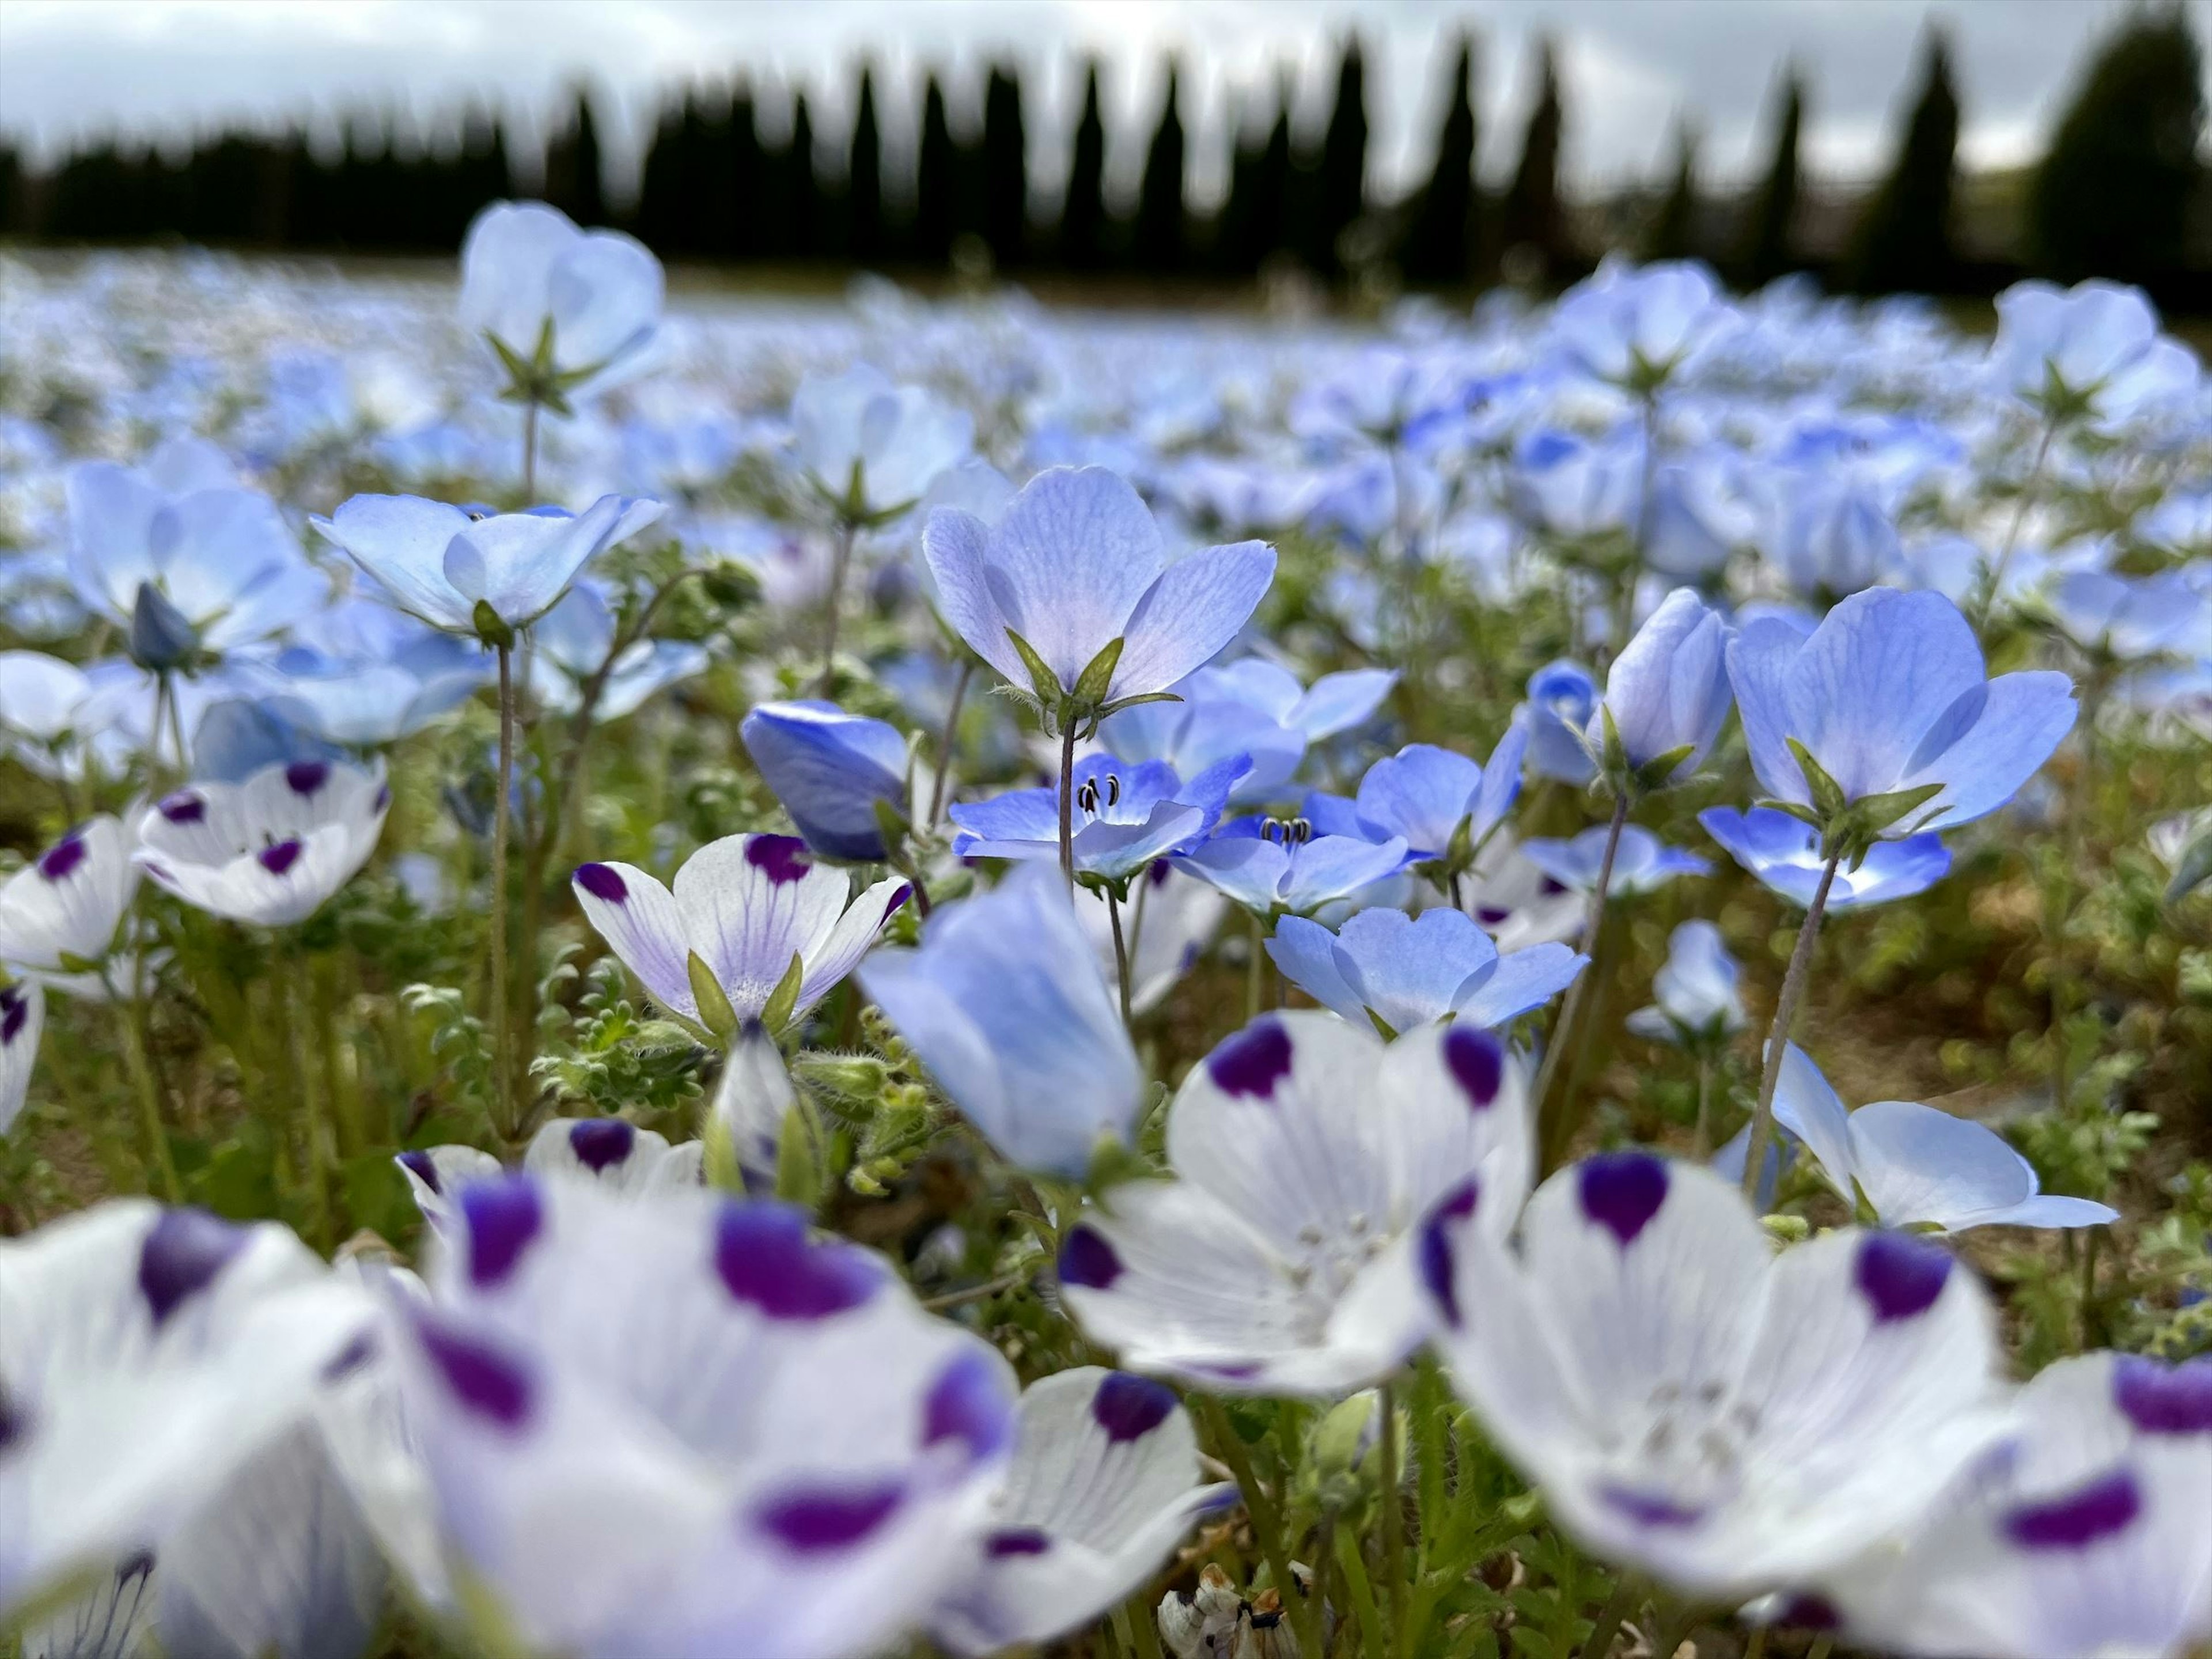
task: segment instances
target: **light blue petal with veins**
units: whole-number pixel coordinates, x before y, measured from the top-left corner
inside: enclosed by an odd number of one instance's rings
[[[1302,917],[1285,916],[1278,921],[1267,947],[1268,954],[1285,977],[1322,1005],[1353,1024],[1364,1026],[1368,1024],[1364,1005],[1340,970],[1336,957],[1337,937],[1321,924]]]
[[[1127,621],[1125,646],[1113,678],[1109,696],[1118,698],[1167,690],[1226,647],[1245,625],[1272,582],[1277,560],[1273,548],[1255,541],[1199,550],[1170,566],[1144,594]]]
[[[1569,987],[1588,964],[1589,957],[1560,943],[1544,943],[1499,956],[1493,968],[1473,989],[1463,993],[1455,1012],[1460,1020],[1486,1027],[1495,1027],[1542,1005]]]

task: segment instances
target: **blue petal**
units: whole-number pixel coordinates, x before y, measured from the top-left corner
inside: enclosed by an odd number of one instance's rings
[[[1267,947],[1270,957],[1288,981],[1351,1023],[1364,1026],[1368,1019],[1361,999],[1346,982],[1336,963],[1336,937],[1318,922],[1296,916],[1285,916],[1278,921]]]

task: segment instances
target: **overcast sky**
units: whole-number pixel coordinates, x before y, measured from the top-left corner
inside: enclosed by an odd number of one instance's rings
[[[911,131],[921,71],[933,65],[973,82],[993,56],[1011,52],[1025,65],[1035,176],[1057,184],[1083,53],[1109,64],[1109,167],[1131,180],[1158,108],[1163,56],[1182,56],[1194,186],[1202,196],[1218,189],[1225,127],[1282,70],[1297,76],[1302,118],[1317,125],[1326,112],[1338,39],[1355,23],[1369,43],[1374,181],[1392,188],[1425,171],[1450,35],[1470,26],[1479,37],[1483,168],[1492,176],[1510,167],[1528,97],[1528,47],[1547,29],[1562,42],[1571,176],[1586,185],[1654,176],[1663,167],[1678,112],[1701,125],[1707,177],[1723,180],[1755,170],[1773,78],[1793,56],[1809,76],[1807,163],[1820,176],[1855,179],[1879,171],[1928,20],[1941,19],[1954,36],[1969,165],[2002,165],[2032,157],[2077,74],[2083,46],[2125,9],[2119,0],[0,0],[0,126],[41,157],[112,125],[173,136],[197,125],[399,104],[427,118],[473,94],[497,102],[518,124],[532,123],[578,75],[590,77],[611,126],[609,166],[619,180],[635,163],[635,137],[665,87],[736,69],[805,84],[825,143],[842,136],[852,64],[865,53],[877,62],[887,137],[896,144]]]

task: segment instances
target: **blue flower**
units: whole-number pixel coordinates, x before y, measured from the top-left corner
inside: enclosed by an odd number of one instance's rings
[[[410,496],[363,495],[350,498],[329,519],[312,521],[407,611],[446,631],[488,638],[532,624],[558,601],[588,560],[655,521],[663,511],[660,502],[605,495],[580,515],[552,506],[496,515]]]
[[[1771,475],[1765,526],[1758,539],[1765,559],[1793,592],[1802,596],[1831,599],[1869,587],[1905,564],[1899,535],[1888,507],[1873,481],[1829,467],[1781,471]]]
[[[1755,808],[1746,813],[1729,807],[1713,807],[1699,814],[1699,823],[1717,842],[1764,885],[1801,909],[1809,907],[1826,864],[1820,832],[1794,816],[1772,808]],[[1874,844],[1856,867],[1838,866],[1825,907],[1830,911],[1864,907],[1917,895],[1948,873],[1952,860],[1939,835],[1930,832]]]
[[[1654,388],[1667,380],[1734,316],[1708,269],[1696,262],[1668,261],[1638,267],[1609,259],[1595,273],[1562,295],[1553,316],[1551,331],[1570,362],[1589,376],[1634,392]]]
[[[480,649],[383,605],[356,598],[331,608],[293,629],[292,642],[270,663],[253,665],[249,672],[283,714],[330,743],[362,747],[393,742],[422,728],[485,683],[490,661]]]
[[[1252,656],[1223,666],[1201,669],[1178,687],[1182,702],[1135,706],[1112,716],[1101,728],[1101,739],[1125,759],[1165,761],[1183,776],[1192,775],[1233,755],[1245,754],[1252,764],[1231,793],[1231,800],[1250,805],[1273,799],[1295,773],[1310,745],[1351,730],[1370,719],[1397,680],[1391,670],[1355,670],[1322,675],[1306,689],[1289,671],[1265,659]]]
[[[2184,573],[2174,569],[2139,579],[2084,569],[2059,576],[2042,598],[2053,625],[2086,652],[2123,660],[2133,660],[2167,654],[2186,654],[2187,638],[2201,627],[2205,600]]]
[[[1355,795],[1357,815],[1370,827],[1370,841],[1397,836],[1406,842],[1410,859],[1423,861],[1444,859],[1462,839],[1465,851],[1479,848],[1504,817],[1519,793],[1522,759],[1529,740],[1525,723],[1516,720],[1500,739],[1486,765],[1434,744],[1413,744],[1369,768]]]
[[[811,375],[800,385],[791,408],[796,461],[817,491],[857,520],[905,512],[922,498],[936,478],[969,455],[973,422],[965,412],[948,407],[920,386],[894,386],[878,370],[857,363],[836,375]]]
[[[908,807],[907,744],[898,730],[884,721],[855,716],[827,701],[805,700],[757,704],[744,718],[740,731],[748,754],[811,849],[822,856],[858,862],[882,861],[888,854],[876,808],[881,802],[903,816]]]
[[[1683,781],[1697,769],[1716,739],[1731,704],[1724,653],[1733,631],[1687,587],[1673,590],[1631,639],[1611,666],[1598,725],[1589,732],[1593,741],[1602,741],[1607,765],[1624,765],[1631,775],[1641,775],[1669,756],[1677,757],[1662,775],[1637,779],[1643,787],[1662,787]]]
[[[1258,541],[1201,550],[1171,562],[1150,512],[1126,481],[1099,468],[1050,468],[1028,482],[995,528],[955,507],[933,510],[924,531],[924,549],[945,616],[966,642],[1018,688],[1030,689],[1034,680],[1011,635],[1018,635],[1066,695],[1074,690],[1085,668],[1116,640],[1121,646],[1105,701],[1166,691],[1220,651],[1245,624],[1273,578],[1275,552]]]
[[[1595,764],[1583,739],[1596,708],[1599,693],[1593,676],[1579,665],[1562,658],[1545,665],[1531,676],[1526,689],[1528,724],[1528,766],[1537,775],[1580,785],[1588,783],[1595,775]]]
[[[1376,907],[1357,913],[1334,933],[1317,922],[1292,915],[1279,921],[1267,949],[1285,976],[1323,1005],[1357,1024],[1371,1020],[1393,1036],[1447,1017],[1486,1027],[1500,1025],[1563,991],[1587,964],[1588,958],[1559,944],[1540,945],[1501,957],[1488,935],[1462,911],[1434,908],[1414,918],[1400,910]]]
[[[1622,826],[1608,890],[1609,897],[1619,898],[1652,890],[1679,876],[1709,874],[1711,866],[1703,857],[1666,845],[1649,831],[1632,823]],[[1608,825],[1594,825],[1570,839],[1533,839],[1522,843],[1521,853],[1543,872],[1572,891],[1588,893],[1595,886],[1608,837]]]
[[[2120,421],[2158,392],[2193,381],[2197,368],[2188,349],[2160,336],[2157,315],[2141,289],[2094,278],[2066,290],[2040,281],[2018,283],[1997,297],[1998,330],[1991,349],[1990,365],[1997,384],[2036,408],[2049,422],[2087,416],[2102,423]]]
[[[1550,428],[1534,432],[1515,450],[1510,482],[1512,494],[1522,514],[1551,536],[1575,542],[1634,530],[1641,513],[1645,443],[1634,422],[1625,422],[1598,441]]]
[[[579,582],[538,622],[533,633],[532,687],[542,703],[556,713],[568,714],[579,708],[586,684],[604,672],[595,705],[595,715],[601,722],[622,719],[663,688],[702,672],[709,660],[706,648],[695,641],[635,638],[616,657],[617,627],[614,616],[599,587],[587,579]]]
[[[1224,823],[1212,837],[1178,860],[1180,866],[1212,884],[1238,903],[1260,915],[1308,913],[1399,871],[1407,861],[1407,842],[1396,836],[1376,841],[1364,825],[1316,823],[1310,816],[1312,807],[1328,805],[1329,797],[1309,797],[1309,815],[1289,820],[1244,817]]]
[[[1630,1030],[1646,1039],[1687,1047],[1727,1036],[1743,1029],[1748,1022],[1738,992],[1740,967],[1728,951],[1717,926],[1707,921],[1693,920],[1679,924],[1670,937],[1668,958],[1653,979],[1656,1004],[1632,1012],[1626,1024]]]
[[[1845,807],[1871,798],[1926,789],[1933,793],[1874,830],[1890,839],[1966,823],[2002,805],[2040,766],[2070,729],[2076,713],[2071,682],[2058,672],[2021,672],[1988,679],[1973,631],[1952,602],[1939,594],[1875,588],[1850,596],[1835,607],[1808,638],[1778,620],[1753,622],[1729,647],[1728,662],[1756,775],[1771,798],[1825,813],[1836,804],[1819,802],[1790,746],[1800,744],[1833,785]]]
[[[540,202],[496,202],[485,208],[471,225],[461,250],[462,284],[458,313],[464,328],[489,340],[512,362],[544,369],[556,392],[571,395],[605,386],[644,368],[659,322],[665,284],[660,264],[641,243],[617,230],[583,231],[559,210]],[[541,340],[547,344],[545,361],[538,362]]]
[[[1126,882],[1158,859],[1190,850],[1218,823],[1233,786],[1249,764],[1242,754],[1218,763],[1184,784],[1171,767],[1157,761],[1133,764],[1103,753],[1080,761],[1073,774],[1074,830],[1071,842],[1075,870],[1114,883]],[[1059,789],[1052,786],[1009,792],[983,802],[956,805],[948,812],[960,830],[951,848],[957,856],[1047,860],[1059,857]]]
[[[1085,1174],[1102,1139],[1126,1142],[1143,1097],[1144,1077],[1109,989],[1054,871],[1033,866],[1018,871],[996,889],[940,908],[925,927],[919,948],[878,950],[860,968],[860,982],[952,1102],[1000,1152],[1020,1166],[1074,1178]]]

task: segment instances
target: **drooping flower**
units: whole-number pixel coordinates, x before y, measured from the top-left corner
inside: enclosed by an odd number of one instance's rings
[[[1677,877],[1709,874],[1711,864],[1702,857],[1665,844],[1650,832],[1631,823],[1621,829],[1608,888],[1608,896],[1616,899],[1650,891]],[[1596,824],[1568,839],[1535,838],[1521,843],[1520,852],[1547,876],[1574,892],[1587,893],[1595,888],[1602,868],[1608,827]]]
[[[1864,1202],[1883,1226],[1955,1232],[1984,1224],[2075,1228],[2117,1221],[2118,1212],[2090,1200],[2040,1194],[2039,1176],[2027,1161],[1988,1127],[1917,1102],[1879,1100],[1850,1111],[1803,1049],[1787,1045],[1774,1096],[1774,1120],[1808,1146],[1828,1183],[1851,1206]]]
[[[1869,1553],[1822,1581],[1823,1599],[1855,1642],[1907,1654],[2000,1659],[2075,1659],[2082,1655],[2178,1655],[2212,1639],[2212,1359],[2198,1358],[2172,1367],[2143,1356],[2097,1352],[2063,1359],[2042,1370],[2019,1395],[2008,1437],[1930,1508],[1903,1540]]]
[[[1625,768],[1624,787],[1661,787],[1687,779],[1708,754],[1731,707],[1725,656],[1733,630],[1690,589],[1679,587],[1669,593],[1631,638],[1610,668],[1604,695],[1588,737],[1607,765]]]
[[[1141,1103],[1143,1077],[1115,1002],[1056,874],[1041,866],[1024,866],[997,888],[939,908],[925,926],[918,948],[881,950],[861,969],[860,983],[951,1101],[1004,1157],[1024,1167],[1077,1178],[1085,1172],[1102,1139],[1126,1142]]]
[[[1415,917],[1399,910],[1376,907],[1357,912],[1334,933],[1320,923],[1296,916],[1282,917],[1267,945],[1268,953],[1286,979],[1356,1025],[1373,1022],[1392,1035],[1448,1018],[1485,1027],[1498,1026],[1543,1003],[1571,984],[1589,960],[1561,943],[1540,944],[1502,957],[1489,936],[1462,912],[1434,908]]]
[[[137,823],[135,860],[158,884],[204,910],[235,921],[276,927],[305,920],[356,873],[374,851],[392,800],[380,762],[368,769],[309,760],[267,767],[236,784],[201,781],[174,792],[143,811]]]
[[[957,1653],[981,1656],[1008,1648],[1041,1644],[1091,1621],[1128,1598],[1151,1577],[1198,1517],[1235,1499],[1234,1486],[1200,1483],[1196,1435],[1174,1393],[1157,1382],[1094,1366],[1079,1366],[1041,1378],[1024,1390],[1018,1404],[1012,1465],[976,1542],[977,1558],[967,1578],[944,1599],[931,1621],[934,1634]]]
[[[1840,1229],[1775,1256],[1769,1240],[1735,1187],[1707,1170],[1635,1152],[1601,1155],[1563,1170],[1540,1188],[1522,1216],[1517,1258],[1495,1231],[1442,1212],[1424,1234],[1425,1279],[1453,1382],[1505,1454],[1535,1481],[1559,1523],[1590,1549],[1698,1598],[1739,1600],[1806,1582],[1911,1523],[2002,1428],[1990,1309],[1972,1276],[1936,1246],[1898,1234]]]
[[[441,629],[498,642],[537,621],[560,599],[587,561],[655,521],[663,511],[660,502],[605,495],[580,514],[550,506],[495,514],[410,496],[362,495],[344,501],[330,519],[314,519],[315,527],[347,553],[402,609]]]
[[[854,898],[845,871],[812,860],[797,837],[757,834],[727,836],[699,848],[676,873],[673,893],[651,875],[626,862],[587,863],[577,868],[571,884],[586,919],[654,999],[671,1012],[725,1039],[745,1021],[762,1018],[780,984],[797,968],[796,997],[784,1018],[802,1016],[852,971],[912,889],[896,877],[878,882]]]
[[[1219,1392],[1341,1396],[1386,1376],[1419,1345],[1431,1327],[1418,1290],[1420,1224],[1437,1209],[1472,1211],[1477,1226],[1504,1235],[1531,1180],[1534,1156],[1522,1070],[1496,1036],[1464,1024],[1414,1030],[1386,1047],[1372,1035],[1318,1011],[1266,1015],[1221,1044],[1188,1075],[1170,1111],[1166,1143],[1176,1180],[1117,1187],[1109,1208],[1089,1212],[1064,1235],[1058,1267],[1063,1300],[1089,1337],[1117,1351],[1125,1364]]]
[[[612,229],[581,230],[566,215],[542,202],[491,203],[472,222],[461,248],[461,325],[491,343],[513,376],[519,367],[544,380],[545,390],[564,398],[608,385],[641,367],[658,329],[665,283],[659,260],[636,239]]]
[[[133,860],[131,832],[118,817],[100,813],[74,829],[0,887],[0,964],[47,975],[75,974],[102,961],[108,954],[137,888],[140,872]]]
[[[1064,697],[1075,692],[1085,670],[1117,640],[1121,643],[1103,702],[1166,691],[1213,656],[1242,629],[1273,580],[1275,552],[1259,541],[1202,550],[1170,562],[1150,512],[1127,482],[1102,468],[1054,468],[1041,472],[1023,488],[995,528],[951,507],[933,510],[924,532],[924,552],[937,581],[942,613],[969,646],[1018,688],[1039,690],[1012,639],[1018,635]]]
[[[1744,1029],[1747,1022],[1738,990],[1739,966],[1728,951],[1717,927],[1708,921],[1693,920],[1680,924],[1670,935],[1668,959],[1654,976],[1655,1004],[1630,1014],[1627,1028],[1649,1040],[1688,1046],[1723,1038]]]
[[[1243,754],[1228,757],[1185,782],[1164,762],[1132,764],[1109,754],[1096,754],[1077,763],[1072,774],[1072,855],[1076,873],[1124,883],[1159,859],[1192,849],[1217,827],[1235,784],[1249,766]],[[953,805],[948,814],[959,829],[951,850],[958,857],[1054,860],[1059,856],[1059,787],[1053,786],[1007,792],[986,801]]]
[[[1410,858],[1422,862],[1449,860],[1456,848],[1467,858],[1489,837],[1518,796],[1528,738],[1526,724],[1517,720],[1507,728],[1485,765],[1436,745],[1415,743],[1373,764],[1361,780],[1354,799],[1358,816],[1374,827],[1370,840],[1396,836],[1406,841]]]
[[[816,490],[857,522],[904,512],[922,498],[935,479],[966,458],[971,449],[973,422],[966,411],[950,407],[918,386],[895,386],[878,369],[857,362],[835,375],[811,374],[802,382],[792,403],[792,421],[796,461]]]
[[[1595,763],[1583,738],[1596,711],[1600,694],[1594,678],[1578,664],[1560,659],[1532,674],[1526,689],[1528,733],[1527,760],[1529,769],[1538,775],[1581,786],[1595,775]]]
[[[1968,823],[2004,804],[2049,756],[2072,726],[2076,709],[2069,679],[2056,672],[2027,671],[1987,678],[1974,632],[1951,601],[1938,593],[1873,587],[1838,603],[1808,638],[1776,619],[1753,622],[1729,646],[1728,662],[1755,773],[1769,796],[1822,815],[1857,807],[1898,812],[1869,830],[1890,840]],[[1835,788],[1833,800],[1817,796],[1791,745],[1806,752]],[[1915,805],[1899,805],[1920,791],[1929,792]]]
[[[876,809],[879,802],[903,817],[908,807],[908,751],[905,738],[886,721],[854,716],[826,700],[803,700],[757,704],[746,715],[740,728],[746,751],[811,850],[822,856],[859,862],[878,861],[889,855]]]
[[[1698,814],[1700,826],[1742,867],[1767,888],[1802,910],[1811,904],[1826,864],[1820,833],[1800,818],[1772,808],[1754,808],[1747,812],[1729,807],[1712,807]],[[1831,883],[1825,908],[1832,912],[1889,902],[1921,893],[1948,873],[1953,860],[1939,834],[1924,832],[1899,840],[1878,842],[1868,848],[1856,867],[1839,866]]]
[[[591,1182],[515,1176],[465,1186],[431,1277],[434,1306],[404,1309],[402,1368],[408,1412],[423,1445],[442,1528],[458,1558],[521,1642],[587,1658],[762,1652],[792,1659],[834,1659],[878,1651],[921,1623],[957,1573],[1012,1453],[1014,1388],[1005,1362],[986,1343],[921,1311],[883,1261],[850,1243],[811,1238],[804,1216],[778,1205],[729,1203],[701,1190],[624,1202]]]

